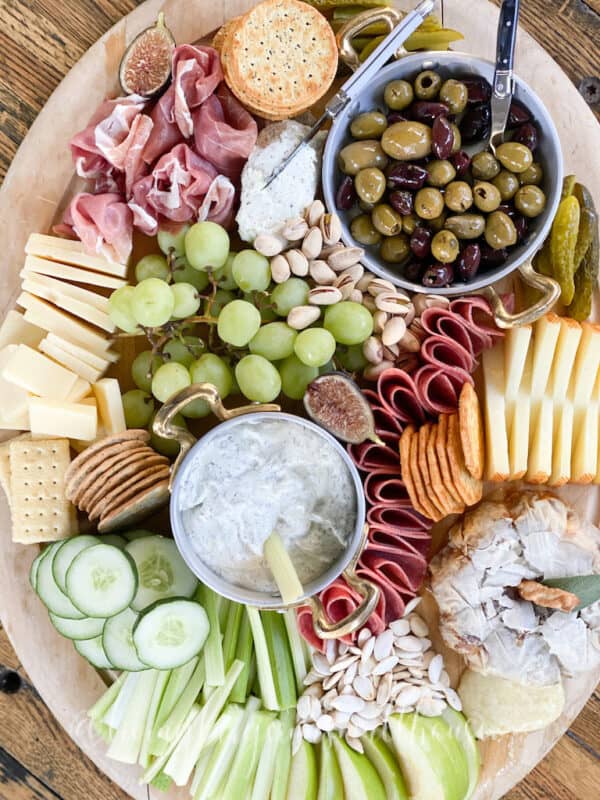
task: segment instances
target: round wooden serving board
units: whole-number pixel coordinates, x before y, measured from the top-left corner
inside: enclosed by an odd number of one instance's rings
[[[12,307],[19,292],[24,245],[30,232],[47,232],[72,194],[75,182],[68,141],[83,126],[104,97],[118,94],[117,69],[125,45],[142,29],[151,24],[162,9],[178,42],[196,41],[255,4],[254,0],[149,0],[118,23],[90,49],[56,89],[23,142],[0,190],[0,250],[2,262],[0,273],[0,318]],[[77,744],[115,783],[137,800],[189,797],[187,789],[170,791],[169,795],[138,785],[139,769],[107,759],[105,743],[94,734],[85,714],[106,687],[100,677],[52,627],[45,609],[29,586],[28,570],[37,548],[12,544],[10,534],[10,513],[3,495],[0,501],[0,617],[24,667],[47,705]],[[554,117],[562,142],[566,172],[574,172],[590,187],[600,208],[600,133],[596,119],[565,74],[533,38],[521,30],[517,52],[517,71],[539,94]],[[476,800],[497,800],[526,775],[549,750],[579,712],[600,679],[600,671],[567,681],[567,706],[561,718],[546,730],[527,736],[506,737],[483,745],[484,769]],[[444,0],[444,24],[466,34],[462,50],[488,58],[494,58],[497,10],[488,0]],[[567,489],[563,496],[576,505],[580,513],[597,522],[600,487]],[[398,2],[398,7],[409,8],[408,2]]]

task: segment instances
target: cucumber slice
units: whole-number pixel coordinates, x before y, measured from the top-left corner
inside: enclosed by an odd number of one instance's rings
[[[77,608],[86,615],[94,618],[115,616],[129,606],[136,592],[137,586],[137,576],[134,562],[126,553],[111,545],[100,544],[85,548],[75,557],[67,571],[66,578],[67,594]]]
[[[132,639],[133,628],[139,615],[129,607],[106,621],[102,635],[102,644],[107,657],[116,669],[125,670],[131,672],[136,672],[148,669],[147,665],[140,661]]]
[[[61,591],[66,592],[66,573],[76,555],[83,550],[93,545],[100,544],[100,540],[96,537],[91,535],[78,535],[70,538],[61,543],[55,554],[52,566],[53,575],[57,584]]]
[[[113,665],[108,659],[102,647],[102,635],[91,639],[73,642],[74,646],[78,653],[82,656],[91,664],[95,667],[101,669],[113,669]]]
[[[60,617],[50,612],[50,620],[58,632],[64,637],[73,640],[86,640],[98,637],[102,634],[105,623],[105,619],[101,618],[88,618],[73,620]]]
[[[175,597],[190,598],[194,593],[199,582],[187,566],[180,555],[174,540],[158,535],[150,535],[130,542],[124,550],[134,559],[137,569],[139,581],[137,593],[131,605],[134,610],[141,611],[159,600]]]
[[[82,620],[85,615],[73,604],[68,596],[58,587],[53,574],[53,561],[57,551],[63,542],[57,542],[47,549],[38,566],[36,583],[38,595],[49,611],[63,618]]]
[[[30,568],[29,577],[30,585],[37,594],[37,580],[38,572],[41,561],[48,553],[50,549],[46,549],[41,551],[36,557],[32,563]]]
[[[101,543],[111,545],[123,550],[127,544],[127,540],[123,537],[117,534],[102,534],[100,539]]]
[[[149,666],[156,669],[173,669],[186,663],[201,651],[209,632],[209,624],[207,615],[203,607],[194,601],[183,598],[160,600],[142,613],[133,631],[133,641],[140,659]]]
[[[146,538],[155,535],[154,532],[144,529],[135,529],[127,532],[123,532],[122,535],[127,541],[132,541],[141,538]]]

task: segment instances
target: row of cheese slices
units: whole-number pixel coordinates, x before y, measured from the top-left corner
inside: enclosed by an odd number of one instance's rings
[[[599,426],[600,404],[600,326],[590,323],[582,323],[550,313],[531,325],[508,330],[504,343],[483,353],[483,374],[485,398],[486,476],[488,480],[498,481],[522,479],[532,483],[560,486],[568,482],[584,484],[593,482],[600,485],[600,449]]]

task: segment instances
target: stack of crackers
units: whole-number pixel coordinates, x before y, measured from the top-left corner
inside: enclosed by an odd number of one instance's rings
[[[82,452],[70,465],[65,476],[66,496],[93,521],[98,521],[98,531],[104,533],[121,528],[138,521],[168,502],[169,492],[170,462],[167,458],[156,453],[148,444],[150,437],[146,430],[135,429],[105,437]]]
[[[458,414],[441,414],[437,423],[426,423],[417,430],[411,425],[405,429],[400,440],[400,455],[402,476],[413,507],[425,517],[438,521],[451,514],[464,512],[466,508],[480,501],[483,491],[482,481],[484,460],[483,429],[480,406],[476,393],[470,384],[465,384],[461,391]]]
[[[311,108],[328,90],[336,74],[338,59],[338,52],[334,34],[327,20],[316,9],[298,0],[264,0],[245,14],[230,20],[216,34],[212,44],[220,53],[226,82],[233,93],[250,112],[266,119],[276,121],[294,117]]]

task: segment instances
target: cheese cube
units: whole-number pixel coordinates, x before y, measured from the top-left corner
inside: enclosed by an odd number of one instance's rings
[[[67,402],[77,403],[84,398],[90,395],[91,391],[91,384],[80,377],[78,377],[74,386],[66,399]]]
[[[93,384],[93,389],[98,405],[100,420],[108,435],[122,432],[126,430],[126,425],[124,411],[119,384],[117,380],[113,378],[105,378]]]
[[[8,381],[35,395],[51,398],[55,400],[64,400],[72,389],[77,379],[77,375],[71,371],[61,366],[49,358],[25,345],[19,345],[3,368],[2,376]]]
[[[57,362],[71,370],[77,375],[90,383],[96,381],[102,374],[102,370],[98,370],[71,354],[46,339],[41,342],[39,347],[40,351],[49,356]]]
[[[69,403],[37,398],[30,398],[29,405],[30,426],[32,433],[58,436],[68,438],[90,441],[96,437],[97,429],[97,409],[92,405]]]
[[[25,278],[22,283],[22,289],[37,297],[42,298],[71,313],[110,333],[114,332],[116,327],[107,314],[89,303],[82,301],[33,279]]]
[[[550,486],[559,487],[570,481],[571,477],[571,461],[573,430],[573,406],[569,399],[554,407],[552,462],[552,471],[548,482]]]
[[[102,373],[109,367],[110,363],[109,359],[103,357],[65,339],[53,333],[48,333],[46,337],[47,342],[58,347],[62,350],[72,355]]]
[[[106,354],[110,345],[110,341],[107,337],[47,302],[23,291],[17,300],[17,304],[26,309],[24,319],[47,331],[55,333],[100,355]]]
[[[77,283],[111,289],[117,289],[127,284],[125,279],[111,276],[50,260],[28,255],[25,261],[24,268],[21,273],[21,278],[27,273],[34,273],[71,281]]]
[[[539,413],[530,434],[528,469],[526,475],[526,481],[533,483],[546,483],[550,476],[552,471],[553,439],[553,402],[551,397],[544,396],[539,404]]]
[[[8,312],[0,328],[0,350],[4,349],[7,345],[12,345],[25,344],[35,349],[45,334],[44,330],[26,321],[22,314],[13,309]]]
[[[588,405],[581,416],[581,424],[575,428],[576,433],[571,465],[571,481],[578,484],[588,484],[594,480],[597,472],[599,420],[600,406],[596,401]]]
[[[72,265],[83,267],[119,277],[125,278],[127,274],[127,266],[110,261],[100,255],[92,255],[86,252],[81,242],[42,234],[32,233],[26,244],[25,253]]]
[[[28,403],[30,395],[27,391],[2,377],[2,370],[19,348],[15,343],[3,348],[0,352],[0,421],[4,429],[21,430],[28,430]]]
[[[488,480],[501,481],[508,479],[510,472],[506,423],[504,389],[505,385],[504,370],[504,348],[503,343],[498,343],[494,347],[483,352],[482,361],[485,391],[485,402],[484,406],[486,445],[486,475]]]

